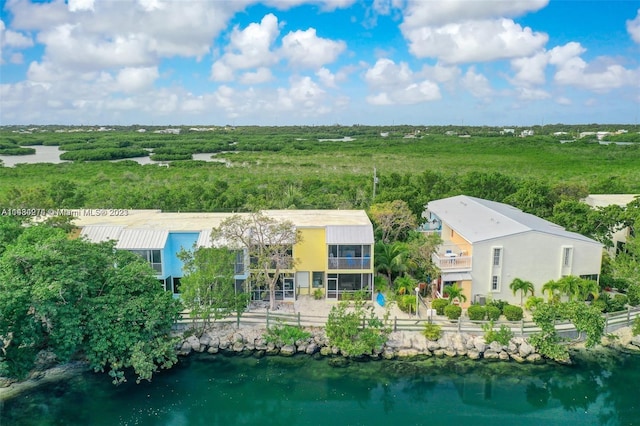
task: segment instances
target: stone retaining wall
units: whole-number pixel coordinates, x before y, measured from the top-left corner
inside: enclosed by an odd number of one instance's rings
[[[398,331],[390,333],[387,343],[380,350],[368,355],[372,359],[385,359],[390,360],[398,358],[408,359],[420,357],[461,357],[465,356],[471,359],[482,359],[538,363],[545,361],[523,337],[513,337],[505,347],[497,342],[486,343],[483,336],[476,336],[465,333],[444,333],[442,337],[436,341],[427,340],[420,332]],[[319,328],[306,329],[312,334],[310,338],[290,344],[278,345],[266,342],[263,336],[267,332],[264,328],[236,329],[228,325],[222,325],[206,332],[199,338],[195,336],[186,337],[177,348],[179,354],[185,356],[194,352],[216,354],[221,352],[236,353],[254,352],[257,356],[268,355],[292,356],[298,353],[320,356],[332,356],[341,355],[340,350],[330,345],[323,329]]]

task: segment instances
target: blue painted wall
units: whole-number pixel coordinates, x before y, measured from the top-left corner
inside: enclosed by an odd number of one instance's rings
[[[188,250],[192,250],[194,245],[197,241],[199,233],[195,232],[170,232],[168,236],[166,245],[162,253],[163,259],[163,270],[164,276],[181,277],[184,275],[182,269],[183,263],[177,258],[177,253],[183,249]]]

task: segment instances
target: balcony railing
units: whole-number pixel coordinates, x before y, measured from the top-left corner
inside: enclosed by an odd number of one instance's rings
[[[457,254],[453,253],[435,253],[432,257],[434,264],[441,270],[445,270],[452,271],[450,270],[469,271],[472,269],[472,256],[463,255],[461,256]]]
[[[345,269],[353,269],[357,270],[370,269],[371,267],[371,261],[370,257],[364,257],[360,258],[356,257],[330,257],[328,263],[328,269],[332,270]]]

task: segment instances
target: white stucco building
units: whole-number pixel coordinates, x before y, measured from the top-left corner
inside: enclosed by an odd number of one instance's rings
[[[466,305],[491,299],[499,299],[518,304],[521,295],[514,295],[508,285],[516,278],[532,282],[535,287],[536,295],[541,295],[541,287],[547,282],[569,275],[598,280],[600,271],[603,246],[598,242],[579,234],[567,231],[562,227],[505,204],[463,195],[429,202],[423,216],[430,221],[433,229],[439,229],[443,243],[432,259],[442,272],[436,284],[441,294],[445,285],[455,283],[462,287],[467,298]]]

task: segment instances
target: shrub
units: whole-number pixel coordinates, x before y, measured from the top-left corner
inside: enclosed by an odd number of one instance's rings
[[[472,305],[467,309],[467,313],[468,315],[470,320],[481,321],[479,320],[484,320],[484,319],[486,315],[486,309],[484,306],[478,305]]]
[[[640,335],[640,316],[637,316],[634,320],[632,326],[632,332],[634,336]]]
[[[514,335],[510,328],[502,324],[498,330],[493,330],[493,321],[488,324],[484,324],[482,328],[485,333],[484,336],[485,342],[488,344],[495,341],[499,343],[504,346],[508,345],[510,340]]]
[[[525,309],[532,311],[536,309],[541,303],[544,303],[544,299],[542,297],[538,297],[532,296],[527,299],[524,305]]]
[[[282,324],[282,321],[278,321],[278,325],[267,328],[267,333],[263,336],[266,342],[272,342],[278,345],[284,345],[293,344],[299,340],[307,340],[312,334],[299,327],[285,324]]]
[[[498,320],[501,314],[501,310],[497,307],[491,305],[486,307],[487,316],[489,320],[494,321]]]
[[[606,312],[608,307],[607,302],[607,301],[602,298],[601,298],[594,300],[591,304],[592,307],[596,308],[601,312]]]
[[[518,321],[522,320],[523,316],[523,311],[521,307],[508,304],[504,306],[503,312],[505,316],[505,318],[509,321]]]
[[[505,313],[503,312],[504,306],[508,305],[508,302],[501,300],[497,299],[499,300],[492,300],[487,303],[487,306],[492,306],[496,307],[500,310],[500,314],[501,314]]]
[[[452,304],[448,305],[444,308],[444,313],[449,319],[454,320],[460,318],[462,312],[462,308],[460,306],[456,305],[450,305]]]
[[[607,305],[607,312],[616,312],[625,310],[626,305],[628,301],[628,297],[626,295],[616,294],[613,298],[609,299]]]
[[[424,329],[422,333],[428,340],[435,341],[439,339],[442,335],[442,330],[441,326],[430,322],[426,323]]]
[[[618,291],[622,292],[626,292],[626,291],[630,285],[630,283],[626,280],[621,278],[617,278],[613,280],[613,287],[617,289]]]
[[[320,300],[324,298],[324,293],[322,289],[318,288],[314,290],[313,295],[314,299],[316,300]]]
[[[432,301],[431,305],[433,309],[435,309],[437,314],[440,315],[444,315],[444,311],[445,307],[449,305],[449,301],[446,299],[437,299]]]
[[[640,305],[640,284],[634,283],[629,286],[627,290],[628,303],[632,306],[636,306]]]

